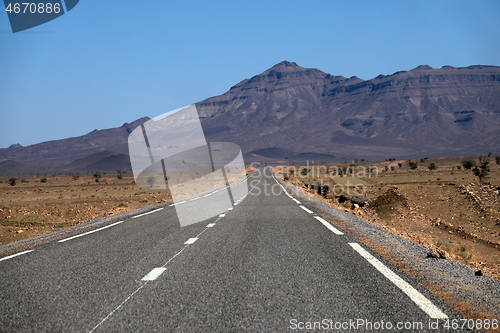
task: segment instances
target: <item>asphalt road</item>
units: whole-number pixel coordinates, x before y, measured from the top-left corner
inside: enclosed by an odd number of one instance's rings
[[[347,331],[383,331],[390,324],[395,331],[400,326],[404,332],[442,331],[447,319],[460,318],[452,310],[402,272],[380,258],[358,240],[319,218],[317,214],[286,194],[270,174],[260,171],[248,180],[250,192],[246,198],[225,213],[206,221],[181,228],[172,206],[110,224],[91,233],[81,234],[34,247],[31,252],[0,258],[0,332],[208,332],[246,332],[313,331],[314,325],[318,330]],[[429,323],[439,322],[439,330],[429,330]],[[187,200],[184,205],[197,205],[196,201]]]

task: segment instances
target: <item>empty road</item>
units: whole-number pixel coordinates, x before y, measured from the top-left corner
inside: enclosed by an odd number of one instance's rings
[[[326,221],[283,191],[269,170],[260,169],[248,180],[250,192],[245,199],[223,214],[206,221],[180,228],[173,206],[169,206],[100,227],[92,231],[57,240],[0,258],[0,332],[7,332],[238,332],[325,331],[383,331],[383,327],[406,332],[443,331],[447,319],[459,318],[456,313],[403,273],[382,259],[358,240]],[[196,205],[196,200],[186,200],[182,205]],[[440,329],[430,331],[429,326],[437,323]]]

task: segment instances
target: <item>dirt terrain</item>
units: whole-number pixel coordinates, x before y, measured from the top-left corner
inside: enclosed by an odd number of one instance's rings
[[[172,200],[169,191],[150,190],[140,189],[135,183],[131,174],[124,174],[122,179],[118,179],[117,174],[103,175],[97,183],[92,175],[46,177],[45,183],[41,177],[17,179],[15,186],[11,186],[7,179],[0,179],[0,244],[8,243],[85,222],[98,217],[113,215],[125,211],[153,204]]]
[[[91,175],[18,178],[14,186],[9,184],[9,179],[0,178],[0,245],[79,224],[100,217],[108,216],[145,206],[173,200],[169,190],[162,190],[144,189],[137,186],[132,175],[127,173],[123,174],[120,180],[116,174],[102,174],[97,183],[95,177]],[[252,174],[256,168],[246,168],[246,174]],[[188,194],[193,196],[194,192]]]
[[[440,257],[449,256],[500,280],[500,165],[496,164],[495,157],[483,158],[489,160],[490,171],[488,176],[481,184],[471,169],[464,169],[462,162],[465,158],[412,160],[417,163],[417,169],[411,169],[409,161],[362,162],[360,163],[292,166],[279,166],[274,170],[286,180],[298,186],[309,195],[319,198],[340,209],[363,218],[388,231],[423,245],[431,249],[429,255]],[[341,202],[340,194],[348,194],[369,200],[369,204],[359,205],[349,200]],[[332,190],[325,196],[317,195],[316,184],[327,184]],[[432,162],[438,167],[434,170],[428,169]],[[479,158],[471,158],[479,166]],[[307,173],[302,169],[310,169]],[[350,171],[345,170],[349,166]]]

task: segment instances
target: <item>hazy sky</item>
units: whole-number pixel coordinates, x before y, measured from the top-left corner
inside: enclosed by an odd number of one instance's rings
[[[262,72],[283,60],[295,61],[299,66],[317,68],[332,75],[354,76],[368,80],[380,74],[388,75],[400,70],[409,70],[423,63],[438,68],[447,65],[462,67],[478,64],[500,65],[500,1],[401,1],[251,1],[82,0],[71,12],[55,20],[26,31],[12,34],[6,12],[0,14],[0,149],[15,143],[26,145],[85,134],[95,129],[116,127],[144,116],[154,117],[165,112],[226,92],[232,85]]]

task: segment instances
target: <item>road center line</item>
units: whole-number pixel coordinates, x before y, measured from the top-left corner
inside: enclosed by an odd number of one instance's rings
[[[364,249],[357,243],[347,243],[381,273],[399,288],[421,309],[433,319],[445,319],[449,317],[439,309],[429,300],[412,286],[401,278],[377,259],[372,256],[369,252]]]
[[[137,288],[134,292],[133,292],[121,303],[103,319],[93,328],[88,332],[91,333],[93,332],[100,326],[110,317],[117,311],[137,293],[149,283],[149,281],[145,281],[145,283]],[[168,260],[161,268],[165,268],[170,262],[184,251],[188,246],[189,245],[186,245],[177,253]]]
[[[187,240],[184,244],[192,244],[198,240],[198,238],[191,238]]]
[[[35,250],[27,250],[25,251],[24,251],[11,255],[5,257],[0,259],[0,261],[2,261],[10,259],[27,253],[33,252]]]
[[[194,201],[199,199],[202,197],[199,197],[191,199],[191,201]]]
[[[168,206],[173,206],[185,203],[187,201],[182,201],[177,203],[175,203]]]
[[[314,212],[312,211],[301,205],[300,204],[300,208],[301,208],[307,212],[311,214]]]
[[[215,226],[215,223],[211,223],[209,224],[205,227],[210,228]]]
[[[337,235],[343,235],[343,232],[342,232],[335,228],[332,224],[318,216],[315,216],[314,218],[321,222],[324,225],[330,230]]]
[[[114,223],[104,227],[87,232],[61,240],[57,241],[61,243],[64,242],[90,234],[106,229],[119,224],[123,223],[123,221],[119,221],[119,222]]]
[[[145,276],[140,280],[143,281],[152,281],[157,279],[166,269],[167,268],[161,267],[157,267],[152,270]]]
[[[164,208],[158,208],[160,209],[153,210],[149,212],[144,213],[139,215],[134,216],[131,218],[136,218],[141,217],[146,215],[151,214],[158,211],[162,210]]]

